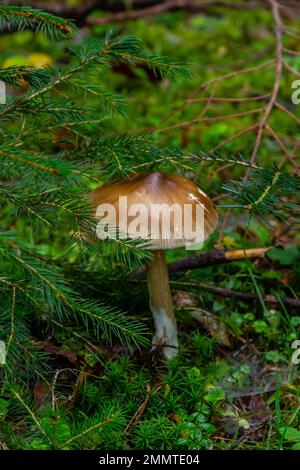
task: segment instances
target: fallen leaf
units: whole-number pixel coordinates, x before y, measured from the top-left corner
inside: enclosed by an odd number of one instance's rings
[[[174,296],[174,300],[178,308],[182,308],[191,307],[196,305],[196,298],[194,294],[184,291],[177,291],[175,295]]]
[[[35,402],[39,407],[46,403],[47,402],[49,398],[51,393],[51,389],[49,385],[47,383],[41,382],[43,383],[37,383],[34,388],[34,392],[33,393]]]
[[[71,363],[75,365],[77,365],[79,361],[79,359],[77,355],[74,351],[66,350],[53,344],[48,341],[43,341],[39,343],[43,349],[48,352],[61,356],[65,358]]]
[[[217,318],[215,316],[212,312],[210,312],[200,309],[194,309],[192,313],[193,317],[200,322],[204,329],[208,331],[210,335],[216,338],[217,342],[225,346],[230,348],[232,347],[232,343],[226,329],[224,323]]]

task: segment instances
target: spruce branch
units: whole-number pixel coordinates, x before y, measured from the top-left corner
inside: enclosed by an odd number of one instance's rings
[[[287,212],[298,212],[300,208],[299,204],[288,199],[298,194],[300,187],[300,180],[299,176],[288,173],[273,166],[270,168],[265,168],[258,170],[256,168],[250,178],[237,181],[232,181],[232,186],[227,185],[223,185],[223,188],[234,196],[235,204],[225,204],[221,207],[236,208],[243,208],[249,210],[249,217],[256,213],[259,217],[271,227],[273,227],[269,222],[270,213],[274,219],[285,220]]]
[[[51,440],[48,435],[43,428],[39,420],[34,413],[31,408],[26,402],[23,397],[27,395],[25,393],[20,391],[15,388],[11,388],[10,392],[15,400],[16,399],[25,410],[38,428],[48,443],[52,446],[52,444]]]
[[[75,24],[70,20],[66,20],[46,12],[28,7],[18,7],[7,5],[2,5],[0,8],[0,30],[9,29],[16,30],[22,30],[27,27],[29,27],[42,32],[47,35],[58,38],[68,36],[77,31]]]
[[[76,86],[76,82],[71,80],[80,73],[98,65],[108,64],[114,62],[123,61],[133,63],[142,62],[155,71],[160,71],[164,74],[171,77],[180,76],[189,76],[188,70],[168,58],[160,58],[146,55],[143,50],[142,42],[130,37],[123,39],[116,38],[112,32],[108,32],[106,38],[102,41],[91,39],[86,41],[83,45],[72,48],[72,53],[78,57],[77,63],[68,67],[64,67],[62,70],[52,69],[52,75],[56,75],[54,79],[50,80],[47,84],[36,88],[33,92],[31,91],[24,95],[15,99],[10,103],[3,107],[0,115],[6,118],[13,118],[16,112],[32,108],[36,109],[40,98],[51,91],[64,85]],[[82,81],[79,81],[78,86],[82,86]]]
[[[32,88],[36,88],[41,86],[49,81],[50,76],[46,69],[40,68],[35,68],[27,66],[10,66],[12,67],[0,68],[0,79],[6,83],[16,87],[21,85],[22,80],[27,82]]]
[[[33,296],[37,298],[39,303],[45,302],[48,306],[52,315],[60,320],[70,321],[70,317],[76,322],[82,322],[88,331],[92,331],[95,336],[99,339],[103,333],[107,341],[111,342],[113,336],[117,336],[121,341],[129,345],[131,341],[138,345],[144,344],[146,340],[143,334],[146,330],[143,324],[125,315],[114,307],[107,306],[103,302],[87,300],[79,297],[73,290],[67,282],[62,273],[57,267],[47,265],[46,261],[41,258],[33,257],[31,253],[26,253],[27,249],[24,245],[21,255],[10,248],[10,240],[15,239],[12,234],[2,233],[0,240],[0,259],[2,259],[2,263],[12,263],[19,266],[18,271],[22,277],[22,272],[27,280],[27,287]],[[17,285],[21,280],[17,277],[11,281]]]

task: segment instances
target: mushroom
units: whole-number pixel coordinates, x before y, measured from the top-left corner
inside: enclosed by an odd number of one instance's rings
[[[140,174],[120,182],[103,185],[93,191],[90,195],[93,207],[96,212],[96,218],[104,225],[111,229],[116,228],[127,237],[147,239],[149,243],[145,248],[152,251],[153,255],[146,267],[150,302],[150,308],[154,318],[155,332],[152,342],[153,349],[162,347],[164,359],[169,359],[177,354],[178,347],[177,330],[165,253],[166,249],[185,246],[189,246],[207,239],[216,227],[218,218],[217,213],[212,202],[206,194],[192,182],[177,175],[154,172],[145,174]]]

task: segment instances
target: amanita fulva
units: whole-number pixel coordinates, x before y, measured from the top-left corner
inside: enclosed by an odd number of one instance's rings
[[[217,213],[211,200],[198,186],[185,178],[175,175],[154,172],[146,174],[140,174],[120,182],[104,185],[93,191],[90,195],[93,207],[96,211],[96,218],[105,222],[111,228],[116,228],[124,230],[120,222],[126,219],[127,223],[125,230],[127,236],[131,238],[145,238],[150,242],[147,248],[153,252],[151,260],[146,267],[151,310],[154,318],[155,332],[152,342],[153,347],[162,347],[164,356],[167,360],[177,354],[178,345],[176,321],[174,314],[168,271],[164,250],[171,248],[186,246],[199,241],[199,231],[201,241],[207,239],[216,227],[218,218]],[[185,220],[186,207],[189,207],[189,227],[183,227],[187,224]],[[107,216],[109,206],[114,209],[116,217]],[[166,219],[170,220],[167,230],[164,224]],[[136,215],[137,211],[139,215],[139,224],[136,223]],[[202,214],[199,221],[198,213]]]

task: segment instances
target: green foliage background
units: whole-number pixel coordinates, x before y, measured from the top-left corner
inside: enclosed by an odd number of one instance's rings
[[[194,93],[193,99],[254,96],[270,93],[274,80],[274,66],[236,75],[193,93],[205,83],[227,73],[259,65],[274,56],[273,17],[264,9],[247,11],[212,7],[207,14],[192,14],[181,11],[114,25],[118,33],[108,33],[111,25],[97,26],[78,32],[72,23],[43,16],[37,22],[46,25],[37,33],[30,30],[3,34],[0,39],[0,78],[8,84],[9,103],[0,109],[1,202],[0,265],[1,298],[0,339],[6,343],[7,363],[1,366],[0,446],[13,449],[122,449],[299,448],[299,382],[296,366],[291,365],[292,344],[299,336],[300,316],[296,308],[287,307],[281,299],[275,309],[264,301],[264,295],[299,298],[299,238],[297,227],[299,179],[288,158],[279,170],[284,150],[265,132],[250,179],[242,182],[256,137],[251,131],[221,147],[221,154],[210,153],[216,146],[258,121],[257,113],[229,118],[225,116],[258,108],[260,102],[210,102],[184,102]],[[93,243],[86,237],[93,221],[85,194],[104,182],[154,168],[166,172],[177,172],[195,180],[217,202],[221,217],[228,211],[223,206],[235,206],[220,242],[225,249],[273,246],[264,261],[243,260],[221,266],[194,270],[171,279],[175,299],[184,291],[192,301],[191,308],[176,300],[181,348],[178,356],[167,365],[148,355],[152,328],[145,282],[130,275],[150,257],[139,243]],[[295,77],[288,70],[282,76],[279,101],[295,118],[275,107],[268,121],[297,161],[298,153],[300,108],[291,103],[291,85]],[[218,297],[208,287],[212,286],[258,294],[258,301],[251,304],[231,298]],[[287,49],[298,50],[299,38],[287,34],[283,43]],[[299,56],[286,54],[285,61],[297,71],[300,67]],[[168,251],[169,262],[186,256],[184,249]],[[209,315],[210,321],[199,323],[192,314],[196,310]],[[218,240],[219,230],[206,244],[203,250],[213,249]],[[2,22],[14,12],[1,8]],[[298,19],[288,22],[294,32],[299,25]],[[273,235],[287,227],[285,234],[278,239]],[[224,344],[221,331],[232,345]],[[209,120],[196,122],[199,116]]]

